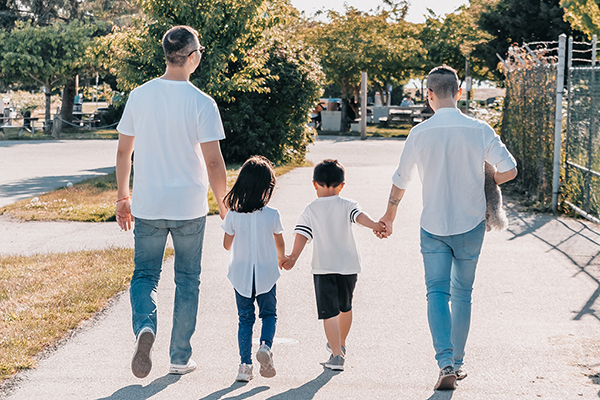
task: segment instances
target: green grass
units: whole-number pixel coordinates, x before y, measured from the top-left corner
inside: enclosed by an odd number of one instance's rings
[[[398,138],[406,138],[408,135],[412,127],[409,125],[394,125],[386,127],[381,127],[378,125],[367,125],[367,137],[375,137]],[[318,136],[360,136],[360,132],[350,132],[328,131],[318,131]]]
[[[111,248],[101,250],[27,256],[0,256],[0,381],[7,379],[20,370],[35,368],[37,354],[53,345],[83,321],[104,308],[110,299],[120,292],[126,289],[130,282],[133,270],[133,249]],[[165,251],[165,259],[175,254],[171,248]]]

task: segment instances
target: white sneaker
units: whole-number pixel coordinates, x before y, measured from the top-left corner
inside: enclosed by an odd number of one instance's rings
[[[152,347],[155,339],[155,335],[153,331],[150,327],[144,327],[138,334],[135,345],[131,365],[132,373],[138,378],[144,378],[149,375],[152,367],[152,358],[151,360]]]
[[[197,366],[196,362],[191,359],[190,359],[186,365],[170,364],[169,374],[173,374],[182,375],[192,372],[196,370]]]
[[[253,366],[252,364],[248,364],[242,363],[244,364],[240,364],[236,381],[249,382],[253,377]]]
[[[260,347],[256,355],[257,359],[261,365],[260,372],[261,376],[268,378],[275,377],[276,373],[273,362],[272,353],[268,345],[263,343]]]

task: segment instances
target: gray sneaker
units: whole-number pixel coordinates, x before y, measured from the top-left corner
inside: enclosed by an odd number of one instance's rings
[[[332,350],[329,343],[327,341],[326,346],[326,348],[329,353],[332,353]],[[345,346],[341,346],[342,351],[344,358],[346,355],[346,348]]]
[[[256,355],[256,357],[260,364],[261,365],[260,370],[260,375],[264,377],[269,378],[276,376],[276,371],[274,367],[272,353],[268,345],[263,343],[260,347]]]
[[[150,327],[144,327],[138,334],[134,349],[131,365],[132,373],[138,378],[144,378],[149,375],[152,368],[152,360],[151,356],[153,344],[155,340],[155,335],[153,331]]]
[[[457,376],[455,371],[452,366],[446,366],[440,370],[439,377],[437,382],[434,388],[436,390],[453,390],[456,388],[455,383]]]
[[[329,359],[324,365],[327,368],[334,370],[343,371],[344,369],[344,364],[345,360],[343,356],[339,355],[334,357],[332,353]]]

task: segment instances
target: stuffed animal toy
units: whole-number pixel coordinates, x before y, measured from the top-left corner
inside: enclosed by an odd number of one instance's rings
[[[505,230],[508,226],[508,221],[504,210],[502,206],[502,196],[500,188],[496,183],[494,177],[497,168],[486,162],[485,163],[485,186],[486,208],[486,231],[497,230]]]

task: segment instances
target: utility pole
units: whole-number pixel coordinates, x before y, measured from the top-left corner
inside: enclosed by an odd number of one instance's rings
[[[471,91],[471,78],[469,75],[469,65],[468,56],[466,56],[465,59],[465,80],[466,94],[465,115],[468,115],[469,113],[470,89]]]

